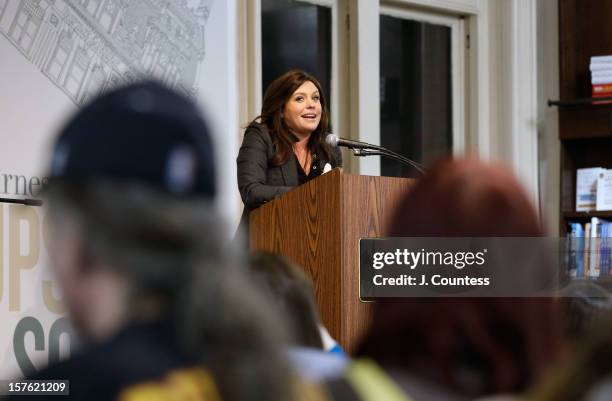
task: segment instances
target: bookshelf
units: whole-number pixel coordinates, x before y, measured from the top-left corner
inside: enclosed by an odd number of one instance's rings
[[[550,100],[547,105],[558,107],[559,123],[559,137],[561,145],[560,182],[560,198],[559,233],[564,235],[570,232],[569,223],[579,223],[584,227],[594,217],[612,221],[612,211],[576,212],[576,173],[578,168],[601,167],[612,169],[612,103],[604,104],[599,103],[611,99],[591,98],[591,73],[589,67],[591,56],[612,55],[612,0],[559,0],[559,22],[560,100]],[[612,281],[611,267],[600,265],[597,260],[598,271],[601,266],[601,276],[596,278],[598,283],[610,285]],[[578,276],[574,280],[593,281],[586,269],[585,277]],[[585,256],[584,263],[589,263]],[[581,268],[588,269],[587,265]]]
[[[597,167],[612,168],[612,104],[596,104],[591,97],[591,89],[589,65],[591,56],[612,54],[612,0],[559,0],[559,46],[560,68],[560,100],[550,101],[548,105],[559,107],[559,138],[561,142],[560,188],[561,188],[559,221],[561,234],[568,233],[568,221],[585,222],[595,217],[612,220],[612,211],[575,212],[576,172],[577,168]],[[600,98],[596,101],[605,100]]]

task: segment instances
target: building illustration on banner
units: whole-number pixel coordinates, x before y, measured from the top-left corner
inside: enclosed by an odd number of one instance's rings
[[[9,0],[0,0],[0,33],[77,105],[82,105],[99,92],[134,80],[144,76],[151,76],[192,97],[196,94],[201,64],[205,56],[204,30],[213,0]]]

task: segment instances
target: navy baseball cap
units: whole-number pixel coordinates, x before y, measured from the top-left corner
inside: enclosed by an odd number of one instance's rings
[[[215,196],[215,166],[212,140],[207,125],[198,108],[190,99],[156,82],[148,81],[134,84],[106,93],[87,105],[71,119],[60,134],[53,148],[49,174],[50,184],[57,181],[83,182],[100,179],[144,184],[161,191],[180,196],[191,195],[211,198]]]

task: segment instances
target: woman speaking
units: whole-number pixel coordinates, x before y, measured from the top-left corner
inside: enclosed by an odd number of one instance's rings
[[[248,230],[249,213],[264,203],[320,175],[327,164],[333,168],[342,165],[341,154],[337,148],[332,149],[325,141],[328,130],[329,117],[324,96],[319,83],[314,77],[301,70],[291,70],[273,81],[265,92],[261,115],[255,118],[247,127],[237,160],[238,187],[245,207],[241,220],[239,229]]]

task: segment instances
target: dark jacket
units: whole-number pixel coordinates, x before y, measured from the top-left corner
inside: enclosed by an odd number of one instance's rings
[[[238,185],[244,208],[239,227],[248,238],[248,226],[250,212],[268,201],[289,191],[298,185],[298,174],[295,156],[291,151],[286,162],[280,166],[273,166],[272,161],[275,151],[270,135],[266,126],[262,124],[252,123],[247,127],[237,159],[237,169]],[[327,162],[334,168],[342,166],[342,157],[338,148],[332,148],[333,160],[328,160],[323,153],[316,155],[317,168],[322,170]]]
[[[68,380],[69,395],[55,396],[41,392],[39,396],[13,396],[7,401],[61,401],[116,401],[123,395],[122,400],[139,400],[144,398],[147,391],[138,391],[142,388],[147,390],[159,389],[161,394],[170,377],[182,376],[184,385],[190,386],[197,377],[190,373],[199,365],[195,356],[184,353],[179,345],[174,322],[164,320],[153,322],[133,324],[125,328],[107,342],[78,352],[68,359],[48,367],[28,377],[27,380]],[[201,370],[201,374],[207,374],[207,370]]]

